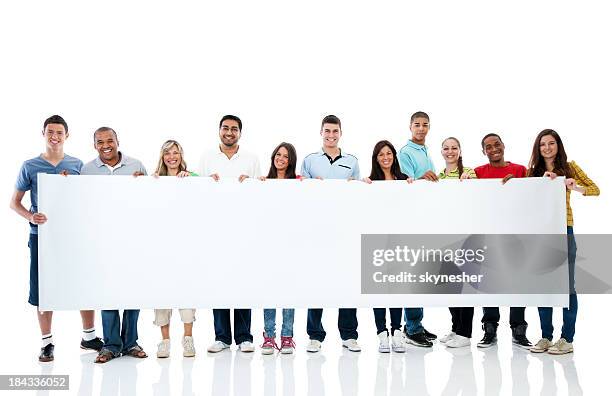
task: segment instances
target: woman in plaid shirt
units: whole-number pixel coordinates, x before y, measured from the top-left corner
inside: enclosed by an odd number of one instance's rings
[[[574,279],[576,252],[576,244],[573,232],[573,217],[570,202],[570,195],[572,191],[576,191],[586,196],[597,196],[601,192],[597,186],[574,161],[568,162],[562,141],[558,133],[551,129],[546,129],[538,134],[534,143],[527,176],[536,177],[549,177],[553,179],[557,176],[565,176],[567,219],[567,228],[570,299],[569,308],[563,308],[563,325],[560,339],[556,343],[552,343],[553,336],[552,307],[538,307],[542,333],[542,339],[530,350],[535,353],[547,352],[550,354],[559,355],[573,352],[573,340],[578,306]]]

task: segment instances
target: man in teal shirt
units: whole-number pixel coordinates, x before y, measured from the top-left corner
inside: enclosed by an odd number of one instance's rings
[[[423,179],[431,181],[436,181],[438,180],[433,163],[428,153],[425,143],[425,139],[429,130],[429,116],[424,112],[420,111],[412,114],[410,128],[412,137],[404,147],[400,150],[399,157],[401,172],[414,179]],[[406,329],[405,327],[407,338],[409,343],[417,346],[426,347],[432,347],[432,341],[438,337],[427,331],[421,324],[423,316],[423,307],[417,308],[405,308]]]
[[[427,147],[425,145],[425,139],[429,129],[429,116],[424,112],[418,111],[411,116],[411,120],[410,129],[413,136],[399,152],[399,159],[401,171],[408,176],[414,179],[424,179],[434,181],[438,180],[433,163],[428,153]]]

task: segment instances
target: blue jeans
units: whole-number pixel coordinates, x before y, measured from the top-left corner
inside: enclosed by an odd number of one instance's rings
[[[406,330],[407,334],[411,335],[420,333],[424,331],[424,329],[421,323],[424,315],[423,308],[404,308],[405,319],[406,323]]]
[[[563,308],[563,323],[561,335],[567,342],[573,342],[578,306],[577,297],[575,287],[575,263],[577,248],[575,238],[573,232],[573,227],[569,226],[567,228],[568,258],[569,278],[569,308]],[[538,309],[542,333],[542,337],[552,341],[554,328],[552,323],[553,307],[539,307]]]
[[[253,338],[250,332],[251,322],[251,309],[234,309],[234,342],[238,345],[245,341],[253,342]],[[230,309],[213,309],[215,336],[215,341],[221,341],[230,346],[232,342],[232,332],[230,318]]]
[[[386,325],[386,308],[374,308],[373,310],[374,312],[375,322],[377,329],[377,335],[384,331],[389,335]],[[401,324],[402,308],[389,308],[391,325],[391,334],[396,330],[401,329]]]
[[[121,324],[118,310],[101,310],[104,341],[104,348],[109,350],[116,354],[125,352],[137,345],[138,334],[137,329],[137,323],[139,315],[139,310],[124,310]]]
[[[28,301],[31,305],[35,306],[39,306],[39,296],[38,273],[38,234],[30,234],[29,237],[28,246],[30,249],[30,275],[29,284],[30,284]]]
[[[357,317],[355,308],[340,308],[338,312],[338,327],[340,334],[342,340],[357,339],[358,335],[357,329],[358,325]],[[316,308],[314,309],[308,309],[307,322],[307,333],[311,340],[317,340],[323,343],[326,333],[322,325],[322,317],[323,309]]]
[[[264,309],[264,330],[267,337],[276,338],[276,309]],[[283,323],[282,321],[281,337],[293,337],[293,329],[294,317],[295,309],[282,309]]]

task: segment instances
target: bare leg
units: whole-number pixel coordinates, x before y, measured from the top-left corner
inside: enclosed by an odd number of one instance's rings
[[[93,310],[81,310],[80,312],[82,320],[82,325],[84,330],[93,328],[94,327],[95,317],[95,311]]]
[[[51,311],[41,311],[37,310],[37,316],[41,333],[43,335],[50,334],[51,332],[52,318],[53,312]]]
[[[192,336],[192,333],[193,323],[184,323],[184,336]]]
[[[170,338],[170,325],[168,324],[160,327],[162,335],[162,339],[164,339],[165,340]]]

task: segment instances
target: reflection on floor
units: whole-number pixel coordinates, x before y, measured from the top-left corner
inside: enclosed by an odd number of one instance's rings
[[[70,394],[87,395],[283,395],[352,395],[511,395],[565,395],[600,394],[607,385],[609,364],[600,361],[596,339],[588,336],[589,330],[585,328],[574,354],[559,356],[532,353],[512,345],[507,325],[500,325],[498,345],[485,350],[475,347],[481,335],[477,326],[471,348],[449,349],[436,341],[433,348],[408,347],[406,353],[378,353],[376,335],[368,329],[371,311],[359,310],[360,326],[364,326],[359,338],[363,351],[355,354],[341,347],[337,334],[329,334],[320,353],[311,354],[305,351],[306,339],[295,337],[298,344],[295,354],[261,356],[259,349],[246,355],[235,348],[215,354],[206,353],[208,325],[212,327],[211,320],[201,313],[195,337],[197,353],[196,358],[183,358],[179,336],[173,334],[171,356],[167,359],[155,359],[156,343],[159,337],[158,329],[141,319],[139,330],[141,343],[150,356],[146,359],[122,357],[102,365],[93,363],[96,353],[78,350],[78,313],[59,313],[54,323],[55,329],[66,328],[70,331],[54,334],[56,341],[56,362],[41,364],[36,361],[35,348],[24,348],[25,342],[8,343],[4,356],[14,356],[11,360],[1,359],[0,374],[70,374]],[[448,321],[448,311],[431,309],[426,314],[433,323]],[[11,336],[17,339],[36,336],[35,329]],[[32,318],[25,314],[14,312],[24,321]],[[529,337],[535,342],[538,334],[536,328]],[[180,335],[180,321],[172,330]],[[296,328],[306,325],[298,322]],[[330,329],[334,324],[325,324]],[[41,391],[35,394],[49,394]]]

